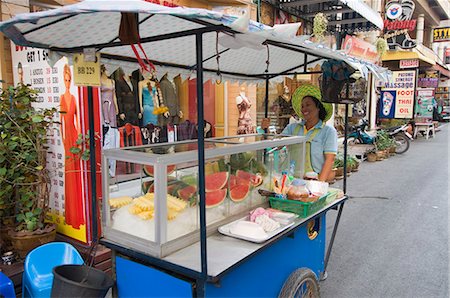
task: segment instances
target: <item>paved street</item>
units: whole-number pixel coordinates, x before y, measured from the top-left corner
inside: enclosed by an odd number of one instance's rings
[[[444,125],[435,138],[427,140],[423,138],[413,141],[408,152],[376,163],[363,162],[359,172],[348,178],[348,193],[351,197],[344,208],[334,247],[328,267],[328,279],[320,283],[322,297],[449,297],[449,155],[449,125]],[[330,212],[327,225],[328,239],[332,233],[331,227],[337,212]]]

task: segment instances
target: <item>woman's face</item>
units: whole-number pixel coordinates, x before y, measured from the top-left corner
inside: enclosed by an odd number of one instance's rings
[[[64,83],[66,88],[69,89],[70,89],[71,80],[71,76],[70,75],[66,73],[65,75],[64,73]]]
[[[311,97],[305,97],[302,101],[301,110],[303,117],[305,121],[315,121],[319,119],[319,109],[316,105],[314,101]]]

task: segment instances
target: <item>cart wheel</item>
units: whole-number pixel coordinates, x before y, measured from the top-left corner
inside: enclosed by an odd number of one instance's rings
[[[303,297],[316,298],[320,297],[319,294],[319,285],[315,274],[310,269],[306,268],[299,268],[293,272],[285,282],[278,297],[280,298]]]

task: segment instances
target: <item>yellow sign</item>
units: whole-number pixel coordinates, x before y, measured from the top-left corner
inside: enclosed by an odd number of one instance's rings
[[[101,83],[100,82],[100,53],[96,53],[96,62],[86,62],[83,54],[74,54],[73,58],[73,62],[74,84],[78,86],[86,86],[99,87]]]
[[[433,42],[439,42],[450,41],[450,27],[444,27],[442,28],[437,28],[433,29]]]

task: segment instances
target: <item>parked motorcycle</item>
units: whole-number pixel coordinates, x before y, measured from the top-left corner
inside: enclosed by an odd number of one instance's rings
[[[356,126],[350,127],[350,132],[348,135],[347,139],[347,143],[348,145],[361,144],[374,144],[376,138],[367,133],[366,128],[368,125],[368,121],[365,119],[361,119],[360,124]]]
[[[365,130],[368,125],[368,121],[365,119],[361,119],[359,125],[351,127],[351,129],[347,139],[347,145],[362,144],[375,144],[376,138],[375,136],[372,136]],[[407,132],[408,124],[400,126],[392,127],[387,130],[388,135],[395,140],[396,146],[396,153],[401,154],[405,152],[409,149],[410,144],[410,140],[414,138]]]
[[[414,138],[407,132],[408,124],[405,124],[401,126],[392,127],[387,130],[388,135],[395,140],[396,146],[396,153],[399,154],[405,153],[409,148],[410,144],[410,141]]]

